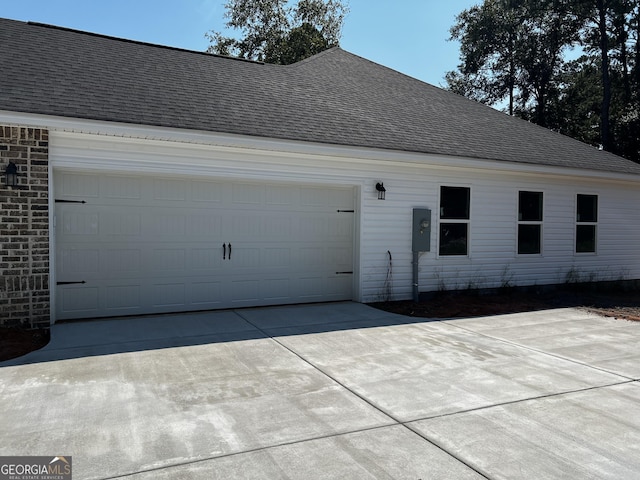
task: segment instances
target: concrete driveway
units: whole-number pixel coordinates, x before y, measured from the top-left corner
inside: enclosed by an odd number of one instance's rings
[[[129,478],[134,479],[324,478],[349,479],[638,479],[640,468],[640,324],[604,318],[571,309],[448,321],[418,321],[350,302],[122,319],[55,325],[48,347],[16,360],[0,364],[0,455],[72,455],[75,479]]]

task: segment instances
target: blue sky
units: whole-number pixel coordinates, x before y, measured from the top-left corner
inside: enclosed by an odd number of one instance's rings
[[[454,69],[458,63],[458,43],[448,41],[449,29],[458,13],[479,2],[471,0],[349,0],[350,12],[346,19],[341,45],[346,50],[434,85],[443,85],[446,71]],[[211,29],[224,30],[224,0],[111,0],[107,1],[85,0],[4,0],[0,8],[0,17],[46,23],[113,36],[200,51],[206,50],[208,43],[203,34]]]

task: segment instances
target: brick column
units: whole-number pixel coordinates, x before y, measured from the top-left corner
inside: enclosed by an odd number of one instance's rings
[[[50,321],[49,256],[48,133],[47,129],[0,125],[0,324],[33,327],[48,326]],[[17,165],[19,187],[6,187],[4,172],[9,160]]]

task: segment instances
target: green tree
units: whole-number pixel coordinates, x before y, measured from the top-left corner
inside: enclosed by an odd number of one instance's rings
[[[451,39],[459,40],[461,44],[461,63],[457,72],[448,72],[445,77],[450,89],[458,93],[468,96],[484,103],[492,104],[499,103],[508,97],[508,112],[513,115],[516,86],[518,82],[516,65],[517,47],[520,20],[516,9],[506,8],[506,2],[499,0],[489,0],[460,13],[454,26],[450,29]]]
[[[576,42],[580,24],[562,0],[486,0],[481,4],[463,11],[450,31],[452,38],[461,42],[461,62],[458,72],[449,72],[445,77],[451,89],[460,93],[471,92],[475,98],[490,104],[508,101],[508,114],[525,117],[545,126],[549,123],[548,103],[557,89],[558,77],[562,69],[564,50]]]
[[[583,46],[588,53],[599,56],[600,76],[600,84],[602,93],[600,113],[600,142],[603,149],[617,153],[623,150],[617,147],[614,133],[616,118],[612,119],[612,114],[620,113],[611,111],[617,102],[628,106],[632,101],[629,66],[628,45],[629,33],[633,10],[638,8],[638,0],[573,0],[575,11],[582,17],[584,24],[584,33],[582,39]],[[622,94],[625,98],[615,98]],[[618,105],[618,109],[623,105]]]
[[[601,100],[600,77],[600,67],[598,61],[592,57],[584,55],[578,59],[567,63],[561,76],[559,90],[553,99],[551,109],[555,113],[551,128],[563,134],[595,146],[600,146],[600,116]]]
[[[212,53],[279,64],[291,64],[339,44],[344,18],[349,8],[339,0],[299,0],[293,6],[286,0],[229,0],[225,5],[226,28],[240,31],[239,38],[224,36],[221,32],[211,31],[205,34],[211,44],[207,51]]]
[[[503,106],[507,101],[509,113],[553,129],[640,162],[640,0],[485,0],[480,4],[462,12],[451,30],[451,38],[461,42],[461,62],[457,71],[447,73],[445,77],[450,90],[494,106]],[[578,45],[584,55],[577,60],[567,61],[566,52]]]

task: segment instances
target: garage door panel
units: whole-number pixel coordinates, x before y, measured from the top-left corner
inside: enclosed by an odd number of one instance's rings
[[[328,197],[328,206],[333,207],[337,209],[353,209],[353,193],[351,190],[343,188],[339,189],[334,188],[327,191]]]
[[[153,196],[154,200],[164,200],[177,201],[181,203],[187,199],[187,193],[188,181],[184,180],[168,179],[154,179]]]
[[[58,260],[60,262],[59,271],[66,277],[73,278],[90,276],[91,274],[97,275],[101,273],[100,263],[101,251],[97,248],[72,248],[63,251]]]
[[[100,195],[100,177],[95,175],[87,174],[68,173],[59,177],[59,181],[56,182],[56,187],[58,194],[65,198],[71,198],[69,199],[79,198],[83,199],[92,198],[98,198]]]
[[[139,250],[126,248],[103,250],[83,244],[69,244],[62,248],[58,248],[56,256],[58,281],[66,282],[79,281],[87,281],[93,279],[122,278],[139,275],[143,252]]]
[[[345,290],[349,290],[351,288],[352,280],[352,274],[339,274],[328,278],[327,289],[327,294],[330,300],[341,300],[341,296]]]
[[[111,248],[101,251],[102,255],[101,271],[102,275],[111,276],[117,278],[121,278],[136,274],[141,270],[143,263],[144,253],[141,249],[131,248],[125,244],[119,247],[116,245]]]
[[[297,239],[304,242],[311,241],[315,241],[319,238],[323,238],[327,231],[328,221],[325,214],[309,214],[298,220],[298,228],[295,234]]]
[[[345,247],[328,247],[327,250],[327,263],[335,266],[338,271],[351,270],[352,266],[352,249]]]
[[[232,186],[232,204],[237,205],[237,204],[244,205],[261,205],[265,203],[265,186],[251,183],[234,183]]]
[[[186,307],[186,288],[183,282],[170,281],[172,282],[160,282],[152,284],[151,290],[152,306],[157,307],[176,307],[181,308]]]
[[[226,232],[228,237],[231,239],[240,238],[261,238],[263,221],[263,216],[252,213],[243,212],[234,216],[232,220],[232,226],[231,230]]]
[[[98,224],[99,226],[99,212],[94,212],[82,211],[76,209],[72,210],[63,211],[61,217],[60,227],[63,234],[69,236],[97,236],[99,233]]]
[[[254,305],[260,301],[260,282],[257,280],[251,280],[242,278],[244,279],[235,279],[230,282],[230,296],[233,306],[237,306],[240,304],[247,304]]]
[[[336,273],[353,271],[353,245],[354,215],[338,213],[339,209],[353,210],[353,189],[298,185],[139,176],[98,175],[56,172],[53,179],[57,197],[86,203],[56,203],[56,281],[66,283],[57,287],[56,319],[170,312],[315,301],[351,299],[352,275],[336,278]],[[85,284],[67,284],[81,281]]]
[[[225,197],[225,193],[228,186],[220,182],[206,181],[192,181],[191,186],[191,197],[194,202],[202,203],[221,204]]]
[[[310,187],[302,190],[300,197],[300,204],[303,206],[320,206],[318,207],[330,206],[330,190],[325,188],[319,187]]]
[[[141,178],[137,177],[107,176],[100,176],[100,192],[102,197],[115,200],[140,200],[143,195],[143,190],[142,186],[143,182]]]
[[[263,289],[262,296],[265,302],[282,302],[294,296],[291,289],[292,280],[288,277],[269,277],[264,280],[262,284]]]
[[[293,229],[293,219],[289,217],[284,217],[281,215],[273,215],[273,214],[263,218],[262,221],[264,226],[262,239],[265,241],[275,242],[273,241],[286,241],[292,239],[294,234]]]
[[[100,301],[99,303],[100,290],[97,286],[91,287],[82,287],[66,286],[58,289],[58,296],[57,301],[62,311],[66,312],[69,318],[77,318],[88,317],[97,315],[100,310]]]
[[[270,185],[266,187],[265,194],[265,204],[273,206],[292,206],[296,204],[298,200],[298,196],[297,194],[298,190],[296,187],[280,185]]]
[[[353,219],[351,218],[338,216],[331,219],[329,224],[327,233],[330,240],[341,241],[346,241],[353,238]]]
[[[142,289],[140,285],[136,284],[126,284],[124,285],[108,285],[104,288],[105,292],[105,309],[116,314],[122,314],[123,310],[130,311],[135,311],[141,309],[142,305]]]
[[[192,282],[189,292],[190,296],[190,303],[195,306],[203,309],[216,308],[223,304],[223,281],[215,280],[210,281],[199,281]]]
[[[100,235],[107,236],[132,237],[128,240],[135,240],[135,237],[141,237],[143,230],[143,213],[141,209],[138,211],[129,211],[119,212],[107,211],[101,212],[99,221],[100,227]]]
[[[168,272],[172,274],[183,275],[187,272],[187,251],[183,248],[154,248],[152,252],[151,264],[153,272],[162,274]]]
[[[265,267],[270,269],[275,268],[287,269],[291,268],[292,258],[292,253],[291,248],[280,248],[276,247],[270,248],[268,247],[263,250],[263,261],[260,263]]]
[[[297,279],[298,290],[297,295],[301,301],[317,301],[321,296],[320,292],[323,292],[325,280],[323,276],[302,276]]]
[[[190,249],[191,258],[190,269],[198,274],[210,272],[211,273],[217,272],[221,267],[223,259],[223,249],[221,245],[217,246],[205,247],[196,246]]]
[[[222,240],[223,236],[223,232],[222,215],[211,213],[204,211],[205,212],[192,214],[188,216],[187,225],[187,235],[191,238],[196,237],[213,241],[214,240]]]

